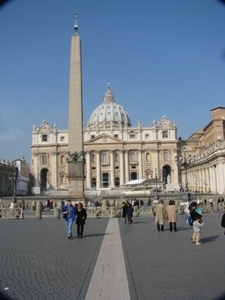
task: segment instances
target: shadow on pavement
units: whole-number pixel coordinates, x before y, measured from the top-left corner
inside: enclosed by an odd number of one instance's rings
[[[216,239],[220,236],[216,235],[218,236],[213,236],[205,238],[201,238],[201,242],[204,243],[216,241]]]

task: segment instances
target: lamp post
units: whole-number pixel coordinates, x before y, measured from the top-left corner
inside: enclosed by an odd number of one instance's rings
[[[183,148],[184,156],[177,156],[175,157],[175,161],[178,166],[178,167],[183,168],[184,168],[185,172],[185,191],[188,192],[188,183],[187,168],[193,164],[194,164],[196,159],[195,156],[189,155],[190,156],[186,157],[186,149],[185,147]]]
[[[156,188],[156,199],[158,200],[159,199],[158,190],[157,182],[158,180],[157,171],[155,168],[155,174]]]
[[[17,187],[18,175],[18,169],[17,167],[14,173],[13,181],[14,185],[14,190],[13,201],[14,205],[17,201],[16,194]]]

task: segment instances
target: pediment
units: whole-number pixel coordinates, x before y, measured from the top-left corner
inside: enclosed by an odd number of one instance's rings
[[[40,133],[45,134],[53,132],[57,130],[57,127],[55,123],[53,126],[50,126],[48,122],[45,120],[44,119],[40,127],[37,127],[35,124],[33,127],[33,132],[36,133]]]
[[[92,144],[112,144],[110,143],[117,144],[121,144],[122,141],[122,143],[124,142],[120,139],[114,137],[107,134],[102,134],[89,140],[84,143],[85,145]]]

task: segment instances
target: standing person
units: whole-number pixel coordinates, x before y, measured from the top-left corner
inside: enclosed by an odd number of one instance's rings
[[[155,223],[157,226],[157,230],[159,231],[161,231],[159,230],[164,231],[164,227],[165,219],[166,212],[163,200],[159,200],[159,201],[156,208]]]
[[[77,229],[77,236],[78,238],[82,238],[83,237],[83,233],[85,221],[87,217],[86,209],[84,207],[83,209],[83,204],[79,202],[77,206],[77,215],[76,219]]]
[[[225,227],[225,211],[224,213],[221,220],[221,225],[224,229]],[[225,232],[224,230],[224,234],[225,236]]]
[[[198,207],[196,202],[192,202],[190,205],[189,210],[190,208],[190,215],[192,219],[193,223],[197,218],[201,218],[202,216],[199,212]]]
[[[192,242],[196,244],[197,245],[201,245],[200,240],[201,227],[204,225],[204,221],[199,217],[197,217],[197,218],[193,223],[193,229]]]
[[[128,224],[130,224],[134,221],[132,219],[133,215],[133,211],[134,211],[132,204],[129,202],[127,202],[127,216]]]
[[[177,221],[177,213],[176,209],[175,202],[174,200],[169,200],[169,205],[167,207],[168,223],[169,221],[170,230],[172,233],[173,227],[175,232],[177,231],[176,223]]]
[[[76,214],[76,210],[74,206],[72,205],[71,200],[67,200],[67,203],[62,209],[63,218],[65,219],[65,223],[67,228],[67,231],[68,239],[72,238],[72,227],[73,223],[75,220]]]
[[[126,202],[122,202],[122,216],[124,219],[124,224],[126,224],[127,218],[127,206]]]

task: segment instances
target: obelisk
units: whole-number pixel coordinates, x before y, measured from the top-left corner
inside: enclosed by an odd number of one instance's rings
[[[75,14],[75,21],[74,28],[75,32],[71,39],[70,69],[69,94],[69,107],[68,142],[68,150],[70,154],[79,153],[83,153],[83,110],[82,87],[82,70],[81,47],[81,42],[80,38],[78,34],[78,13],[76,10]],[[68,180],[69,184],[68,191],[68,197],[72,199],[77,202],[79,201],[83,201],[84,197],[84,162],[82,159],[78,160],[74,160],[68,159]]]

